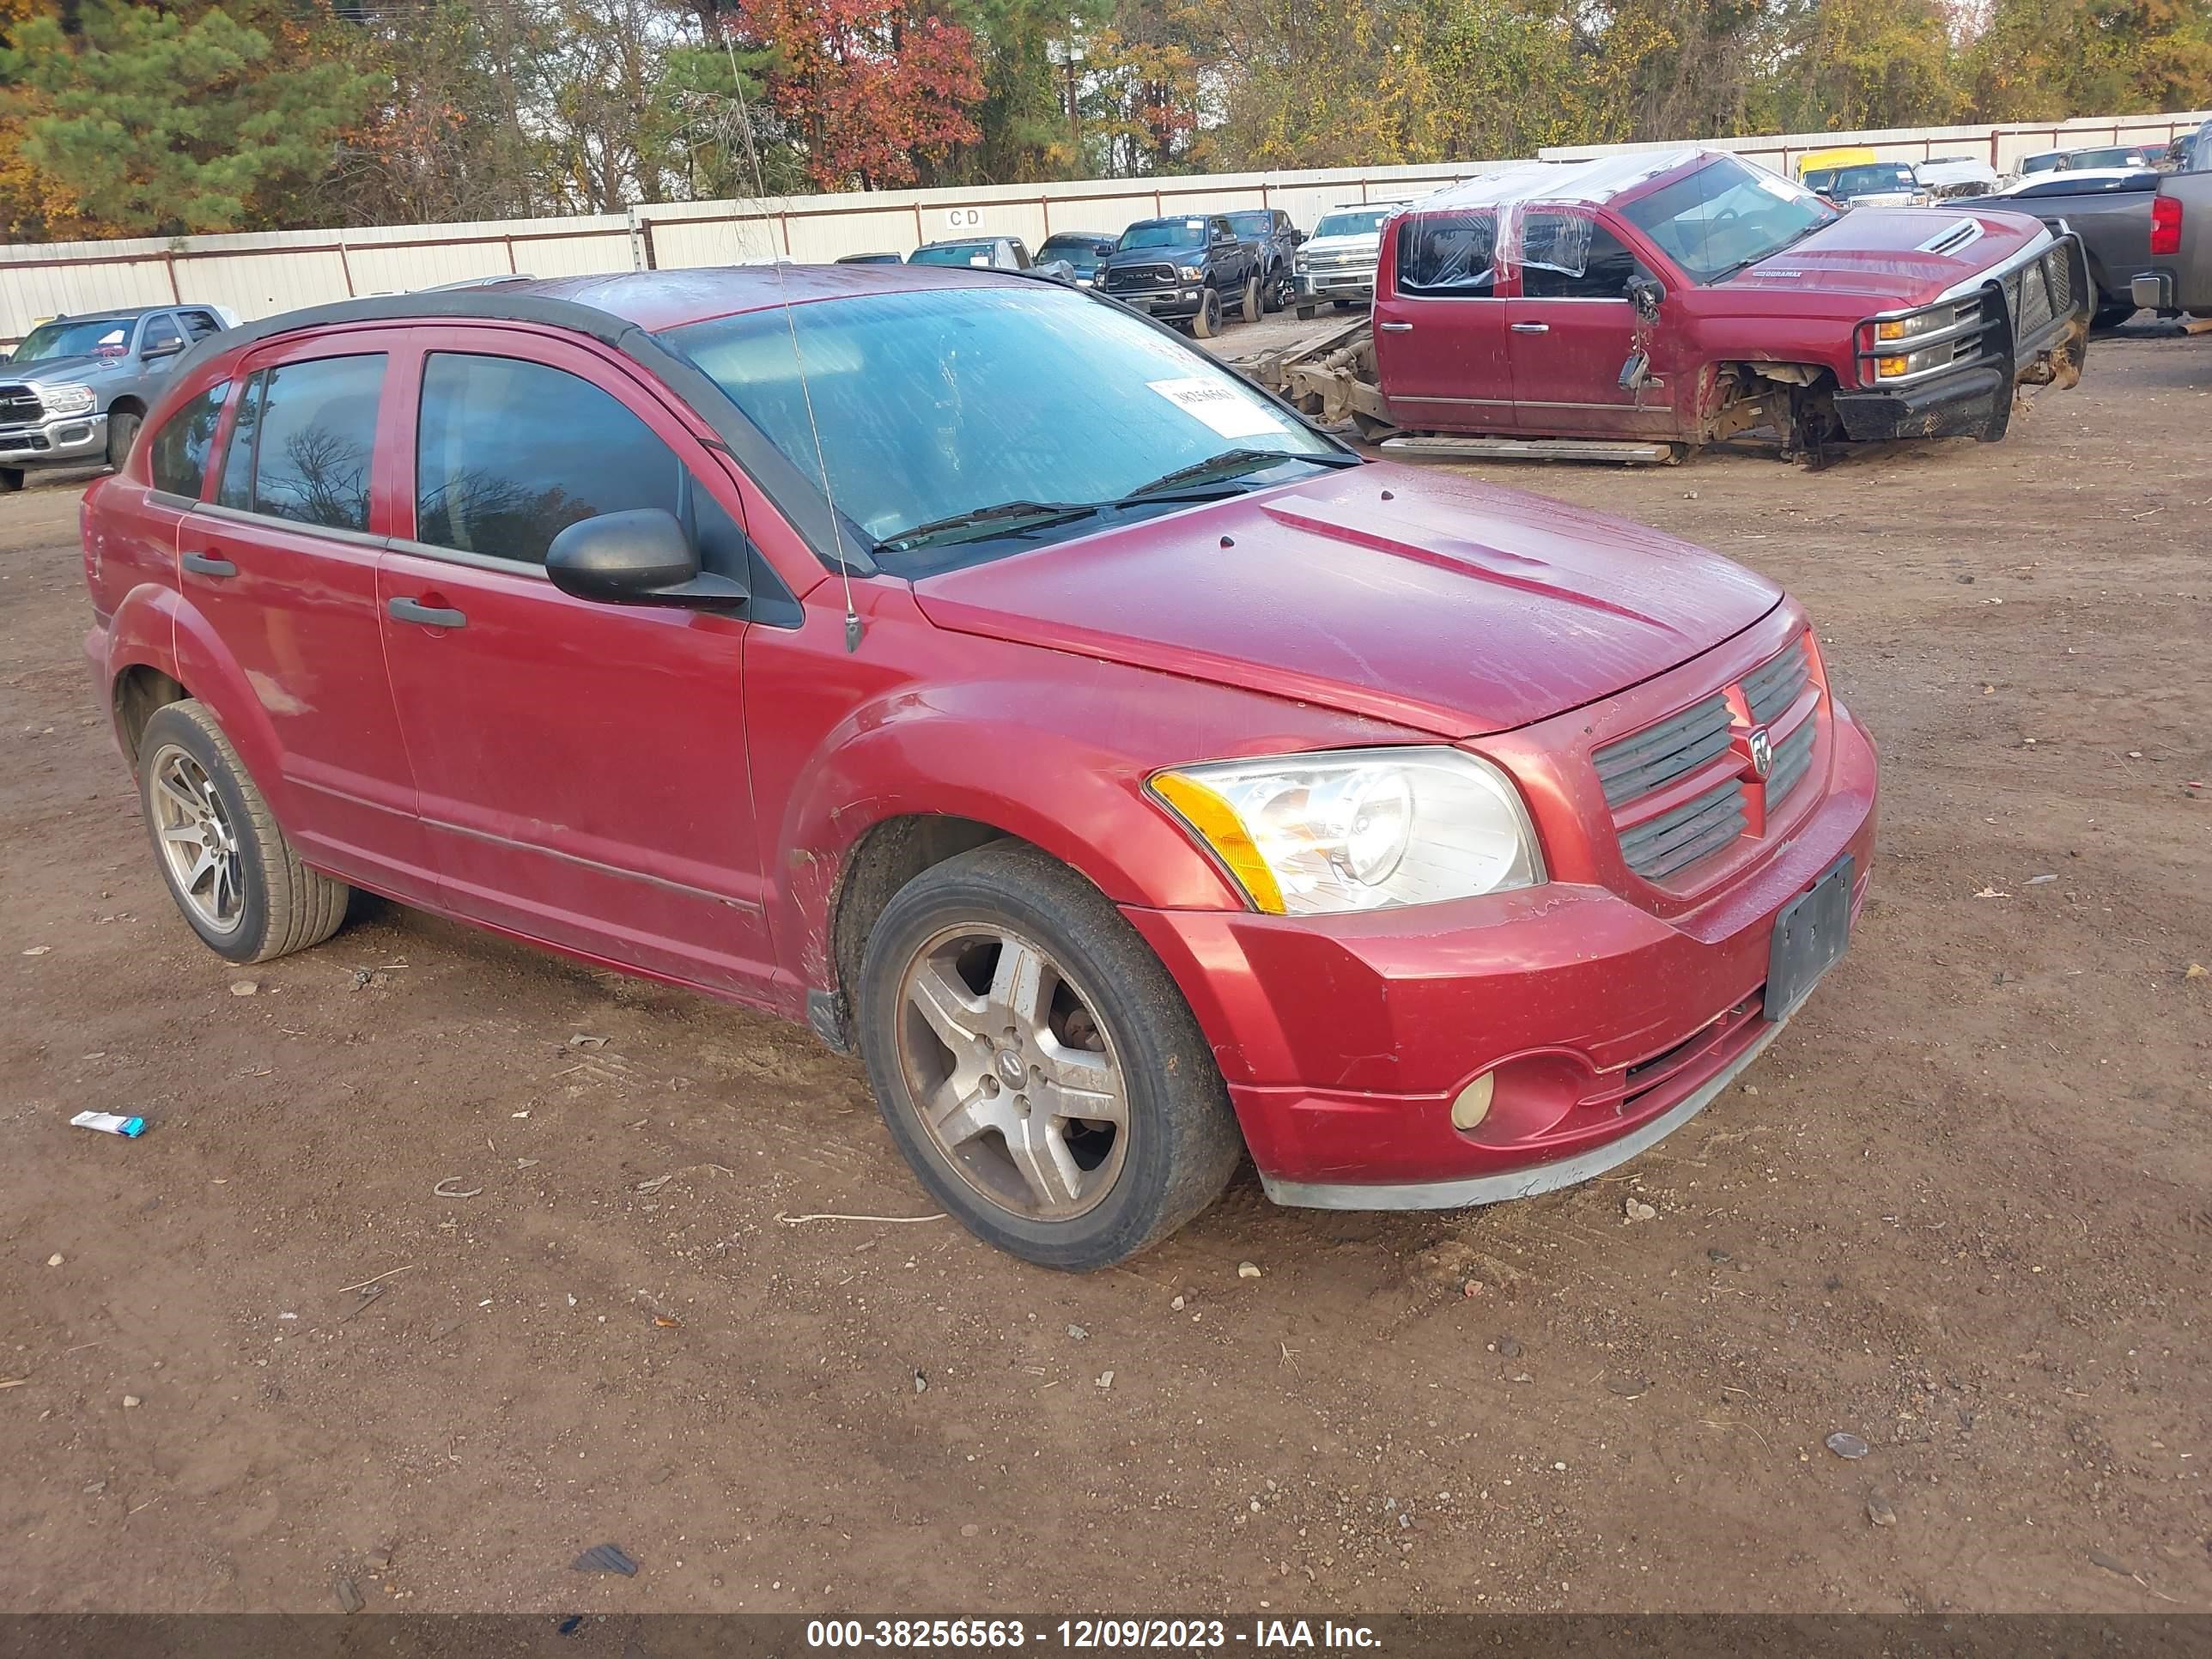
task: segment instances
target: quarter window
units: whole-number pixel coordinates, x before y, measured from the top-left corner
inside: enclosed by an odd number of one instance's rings
[[[249,383],[229,442],[219,496],[222,504],[319,527],[367,530],[369,479],[385,362],[381,354],[295,362],[258,373]]]
[[[1413,296],[1490,297],[1495,283],[1496,214],[1488,210],[1478,212],[1438,213],[1401,220],[1396,234],[1397,286],[1401,292]]]
[[[225,380],[209,388],[173,413],[153,437],[149,451],[149,473],[155,489],[190,500],[198,500],[204,484],[216,433],[230,385]]]
[[[1522,293],[1528,298],[1626,299],[1627,284],[1638,271],[1635,258],[1611,231],[1585,214],[1533,210],[1523,220]]]

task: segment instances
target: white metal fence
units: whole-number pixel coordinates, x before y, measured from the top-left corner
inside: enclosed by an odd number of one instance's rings
[[[640,206],[619,216],[0,246],[0,348],[11,345],[46,317],[112,307],[198,301],[228,305],[246,319],[338,299],[513,272],[550,276],[791,259],[811,263],[865,252],[906,252],[924,241],[975,233],[1018,235],[1034,247],[1055,229],[1118,233],[1130,220],[1167,213],[1281,207],[1305,228],[1337,204],[1415,197],[1503,164],[1497,161],[1411,166],[835,194],[778,199]],[[1712,142],[1784,173],[1808,150],[1861,143],[1893,160],[1971,155],[2005,171],[2034,151],[2121,143],[2164,143],[2208,118],[2198,112],[2084,118],[2051,125],[1956,127],[1753,137]],[[1542,150],[1542,160],[1576,160],[1638,146],[1584,146]]]

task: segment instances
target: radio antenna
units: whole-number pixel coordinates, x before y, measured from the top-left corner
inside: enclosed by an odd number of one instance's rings
[[[863,625],[854,603],[850,566],[844,547],[842,521],[836,504],[833,487],[789,295],[784,258],[779,256],[770,232],[769,257],[776,274],[781,302],[800,386],[803,404],[829,514],[833,547],[843,597],[845,643],[848,653],[857,653],[863,635]],[[763,166],[732,40],[726,32],[724,40],[744,146],[765,228],[769,201]]]

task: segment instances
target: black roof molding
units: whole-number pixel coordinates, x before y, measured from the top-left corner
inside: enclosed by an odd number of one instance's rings
[[[345,325],[466,321],[532,325],[583,335],[632,361],[701,416],[731,456],[828,568],[864,576],[879,574],[860,528],[834,514],[822,490],[777,448],[703,372],[635,322],[581,302],[494,286],[359,298],[284,313],[209,337],[188,349],[168,378],[172,386],[182,386],[196,366],[218,356],[228,356],[283,336]],[[165,396],[147,420],[149,429],[166,414],[171,398]]]

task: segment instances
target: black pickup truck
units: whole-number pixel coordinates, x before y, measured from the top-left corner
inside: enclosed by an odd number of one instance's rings
[[[2104,329],[2125,321],[2139,309],[2133,285],[2136,276],[2151,270],[2154,207],[2164,174],[2148,168],[2122,167],[2060,171],[2038,174],[1990,196],[1972,199],[1972,205],[2005,209],[2035,215],[2057,234],[2069,230],[2081,237],[2097,295],[2092,325]]]
[[[1188,323],[1198,338],[1211,338],[1220,331],[1227,308],[1235,304],[1244,321],[1259,322],[1266,308],[1256,246],[1240,239],[1224,216],[1189,215],[1136,222],[1124,230],[1114,252],[1100,264],[1094,287],[1111,298],[1162,319]]]

